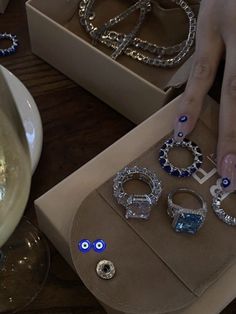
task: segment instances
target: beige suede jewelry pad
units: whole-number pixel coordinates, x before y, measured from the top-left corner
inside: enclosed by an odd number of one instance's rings
[[[99,187],[86,198],[79,208],[74,220],[71,235],[71,249],[74,265],[79,275],[85,284],[101,303],[121,313],[145,314],[150,313],[173,313],[187,307],[196,300],[236,262],[236,228],[228,226],[218,219],[211,208],[212,194],[215,190],[218,177],[215,167],[213,155],[216,149],[218,108],[214,102],[208,101],[207,105],[196,128],[189,138],[199,145],[204,155],[204,161],[202,167],[203,172],[197,172],[193,178],[176,178],[169,175],[160,167],[158,160],[159,150],[163,143],[163,139],[143,153],[130,164],[146,167],[157,173],[162,182],[163,192],[156,206],[153,206],[150,219],[145,221],[124,218],[125,210],[122,206],[118,205],[112,194],[113,177]],[[179,187],[187,187],[194,190],[203,196],[208,206],[208,212],[204,226],[194,235],[176,233],[171,226],[172,219],[166,214],[167,204],[167,194]],[[107,242],[107,250],[101,254],[90,251],[87,255],[80,253],[77,248],[77,242],[84,238],[92,240],[103,239]],[[109,281],[104,281],[96,275],[95,268],[98,260],[107,259],[113,262],[117,271],[116,277]],[[193,157],[184,150],[173,150],[171,157],[172,162],[181,166],[191,163]],[[184,206],[195,208],[200,207],[192,196],[180,194],[175,200]],[[224,200],[223,205],[225,209],[232,209],[235,202],[235,195],[230,195]],[[126,190],[141,192],[144,186],[135,181],[131,181]],[[205,173],[211,173],[208,180],[203,183],[203,178]]]

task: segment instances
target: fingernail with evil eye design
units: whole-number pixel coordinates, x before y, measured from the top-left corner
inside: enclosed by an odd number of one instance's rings
[[[222,188],[229,192],[235,190],[236,188],[236,155],[232,154],[229,154],[225,156],[222,163],[222,170],[221,168],[222,179],[221,184]]]
[[[176,141],[180,141],[183,140],[186,135],[187,131],[186,129],[188,120],[188,116],[186,115],[181,115],[177,120],[175,125],[174,132],[174,138]]]

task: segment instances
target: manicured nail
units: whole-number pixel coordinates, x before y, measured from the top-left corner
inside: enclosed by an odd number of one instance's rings
[[[188,116],[186,115],[182,115],[178,117],[175,124],[174,133],[174,139],[177,141],[182,141],[185,137],[187,134],[188,120]]]
[[[222,167],[221,171],[222,177],[221,185],[224,190],[228,192],[231,192],[236,189],[236,155],[232,154],[229,154],[225,156],[222,162]]]

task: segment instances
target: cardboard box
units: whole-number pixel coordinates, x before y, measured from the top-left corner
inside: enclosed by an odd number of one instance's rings
[[[10,0],[0,0],[0,13],[4,13],[7,6]]]
[[[72,267],[74,267],[71,256],[70,248],[71,242],[71,228],[77,213],[81,205],[91,192],[92,192],[113,176],[118,171],[138,157],[170,132],[171,132],[174,117],[176,113],[178,98],[177,98],[163,108],[111,146],[97,156],[64,180],[44,195],[35,201],[37,215],[40,227]],[[235,275],[236,277],[236,263],[234,263],[224,271],[197,299],[186,308],[176,312],[179,314],[198,314],[202,313],[213,314],[219,313],[225,307],[235,298],[236,294]],[[212,99],[208,99],[204,107],[204,113],[201,119],[216,136],[217,132],[216,123],[217,120],[218,106]],[[109,304],[103,304],[108,313],[122,313],[109,308]],[[208,179],[217,173],[214,167],[209,172]],[[215,218],[217,223],[222,224],[222,228],[231,228],[226,226]]]
[[[177,92],[176,87],[181,86],[187,79],[191,64],[191,58],[181,66],[170,69],[163,69],[149,66],[133,60],[126,56],[121,56],[117,62],[112,60],[110,56],[112,51],[102,46],[95,47],[91,45],[91,39],[81,26],[79,22],[78,11],[79,0],[29,0],[26,4],[32,51],[40,57],[119,112],[137,124],[144,120],[172,99]],[[144,38],[152,33],[154,43],[156,31],[165,45],[172,44],[185,39],[187,18],[179,8],[168,10],[159,8],[157,11],[159,15],[157,19],[152,18],[146,28]],[[108,11],[102,16],[97,17],[101,20],[106,20],[114,14],[127,7],[120,7],[120,3],[126,3],[118,0],[108,0],[104,6]],[[103,11],[103,7],[99,7],[100,3],[98,0],[97,16]],[[169,44],[165,39],[166,33],[171,36]],[[194,3],[193,7],[196,12],[199,5]],[[155,27],[155,33],[151,28]]]

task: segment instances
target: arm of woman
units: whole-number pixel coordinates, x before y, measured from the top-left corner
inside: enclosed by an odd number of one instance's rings
[[[185,91],[183,95],[179,106],[174,128],[174,139],[180,140],[193,130],[199,116],[205,97],[213,83],[221,57],[225,52],[225,66],[224,75],[221,93],[219,127],[219,133],[217,149],[217,166],[218,172],[222,178],[222,185],[225,190],[230,192],[236,189],[236,0],[202,0],[199,13],[196,40],[196,49],[195,58]]]

